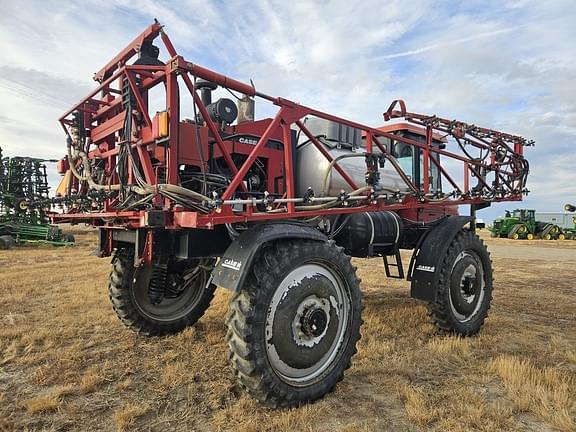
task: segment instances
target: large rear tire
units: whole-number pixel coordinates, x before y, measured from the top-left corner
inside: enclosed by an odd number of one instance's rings
[[[438,329],[444,332],[457,334],[463,336],[469,336],[477,333],[486,319],[492,298],[493,278],[492,266],[489,253],[485,245],[475,233],[467,230],[461,230],[456,236],[451,243],[440,269],[440,276],[436,300],[428,305],[430,315]]]
[[[159,336],[177,333],[189,326],[195,324],[204,314],[214,296],[215,285],[207,285],[211,268],[199,265],[186,268],[180,272],[169,274],[167,279],[171,295],[167,295],[159,302],[151,301],[149,294],[151,271],[150,267],[133,268],[133,250],[123,249],[116,252],[112,261],[112,268],[109,280],[109,298],[116,313],[125,326],[137,332],[149,336]]]
[[[227,322],[228,328],[227,339],[231,352],[231,362],[239,381],[248,393],[267,406],[276,407],[289,407],[316,400],[333,390],[351,364],[351,358],[356,352],[356,344],[360,337],[361,315],[361,295],[358,278],[348,256],[332,242],[297,240],[267,245],[253,266],[241,291],[232,298]]]

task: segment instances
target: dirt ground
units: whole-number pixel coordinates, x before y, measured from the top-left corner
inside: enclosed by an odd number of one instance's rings
[[[479,336],[463,339],[438,335],[429,323],[423,303],[409,297],[408,282],[385,279],[381,260],[356,260],[365,294],[363,335],[353,365],[334,392],[315,404],[296,409],[274,411],[260,407],[239,389],[227,361],[224,318],[230,293],[220,289],[206,316],[194,327],[172,337],[150,339],[138,336],[125,329],[116,317],[107,299],[108,259],[99,259],[88,255],[95,245],[95,234],[80,233],[77,246],[65,248],[27,246],[0,252],[0,430],[46,431],[171,430],[208,431],[370,431],[481,430],[576,431],[576,286],[574,282],[576,259],[576,241],[517,241],[486,238],[493,257],[495,272],[494,302],[485,326]]]

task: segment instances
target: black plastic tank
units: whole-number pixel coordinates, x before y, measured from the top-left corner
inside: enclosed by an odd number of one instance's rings
[[[401,218],[394,212],[383,211],[381,212],[367,212],[348,215],[343,222],[345,224],[334,239],[339,246],[344,247],[346,253],[355,257],[366,257],[386,255],[392,255],[401,240],[403,231],[403,226]]]

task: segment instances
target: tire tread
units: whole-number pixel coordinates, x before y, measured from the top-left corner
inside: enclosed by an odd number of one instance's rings
[[[163,336],[177,333],[194,324],[202,317],[209,306],[214,296],[215,285],[211,285],[209,289],[205,289],[203,294],[197,306],[186,316],[174,322],[166,323],[152,320],[142,315],[134,305],[130,293],[131,278],[133,277],[133,251],[128,249],[122,249],[115,252],[112,259],[112,267],[109,278],[108,292],[110,301],[115,312],[118,317],[125,326],[139,334],[147,336]]]
[[[468,230],[463,230],[458,233],[449,246],[448,251],[442,263],[436,298],[434,302],[428,303],[428,314],[440,333],[449,334],[457,334],[464,337],[471,336],[478,333],[483,325],[488,315],[492,299],[493,278],[492,263],[489,253],[484,243],[475,233]],[[451,265],[462,250],[470,247],[475,248],[476,252],[485,253],[486,255],[488,267],[483,269],[487,275],[485,296],[487,296],[483,301],[488,303],[485,309],[479,316],[478,319],[472,321],[472,325],[465,325],[459,322],[452,316],[449,303],[450,275]]]
[[[230,302],[230,310],[226,322],[228,329],[226,337],[230,350],[230,359],[237,378],[243,388],[253,397],[265,405],[274,408],[292,407],[319,399],[334,389],[337,383],[342,380],[345,370],[351,366],[351,358],[356,352],[356,344],[360,338],[361,293],[359,289],[359,280],[348,256],[332,241],[326,243],[314,241],[292,240],[265,245],[253,266],[242,290],[234,295]],[[358,299],[357,306],[352,301],[352,307],[358,308],[353,313],[359,320],[357,331],[353,331],[347,345],[348,353],[344,353],[340,364],[324,379],[305,391],[291,391],[290,386],[279,384],[279,379],[268,364],[266,353],[260,352],[253,336],[253,324],[257,321],[264,319],[267,308],[261,302],[262,290],[275,289],[275,281],[282,276],[282,269],[290,268],[292,262],[299,257],[320,255],[325,254],[324,258],[330,260],[344,270],[348,272],[354,283],[354,287],[349,288],[357,290]],[[355,324],[350,323],[352,330]]]

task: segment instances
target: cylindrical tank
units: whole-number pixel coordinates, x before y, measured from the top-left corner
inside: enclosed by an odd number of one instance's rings
[[[324,196],[338,196],[341,190],[352,192],[351,188],[341,175],[333,167],[330,171],[330,163],[311,141],[298,146],[296,154],[296,188],[298,196],[302,196],[310,186],[317,196],[321,195],[326,174],[329,170]],[[365,186],[366,163],[364,155],[365,149],[361,147],[355,151],[350,148],[338,148],[335,143],[334,147],[323,145],[333,159],[346,155],[351,155],[337,162],[351,178],[359,188]],[[407,193],[409,189],[390,163],[386,163],[384,168],[380,170],[380,185],[385,188]]]
[[[371,212],[356,213],[346,216],[342,222],[344,225],[341,229],[337,227],[334,229],[339,229],[339,233],[335,236],[335,240],[338,245],[344,247],[346,253],[355,257],[366,257],[378,255],[391,255],[394,253],[396,246],[401,240],[403,228],[402,220],[396,213],[387,211]]]

